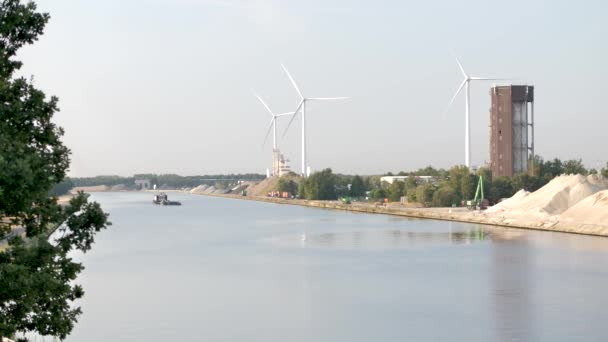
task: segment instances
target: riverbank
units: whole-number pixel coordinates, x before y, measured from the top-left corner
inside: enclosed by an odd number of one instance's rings
[[[388,206],[365,202],[354,202],[348,205],[338,201],[327,201],[287,199],[257,196],[244,196],[229,194],[198,194],[207,196],[241,200],[251,200],[278,204],[295,205],[327,209],[376,214],[380,214],[416,218],[440,220],[489,225],[512,228],[539,230],[608,237],[608,226],[596,225],[591,226],[577,222],[563,222],[551,220],[542,220],[531,218],[528,223],[514,222],[504,215],[488,213],[481,211],[475,211],[464,208],[409,208],[397,206]]]

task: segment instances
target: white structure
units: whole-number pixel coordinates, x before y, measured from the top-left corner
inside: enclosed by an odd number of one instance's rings
[[[396,181],[400,181],[402,182],[411,177],[409,176],[384,176],[380,178],[381,182],[386,182],[390,184],[394,184],[392,183]],[[420,183],[431,183],[435,178],[436,177],[430,176],[412,176]]]
[[[286,159],[284,156],[278,149],[274,149],[273,152],[273,167],[272,171],[274,176],[279,176],[279,177],[288,173],[292,171],[291,170],[289,164],[289,159]]]
[[[301,107],[302,110],[302,153],[301,174],[304,176],[308,176],[309,174],[306,161],[307,157],[306,152],[306,101],[316,101],[339,100],[348,99],[348,97],[341,97],[319,98],[306,98],[302,93],[294,80],[284,65],[281,65],[286,74],[299,95],[301,100],[295,111],[293,116],[288,125],[285,131],[285,133],[297,115]]]
[[[260,96],[256,94],[254,94],[266,109],[271,116],[270,125],[264,139],[264,145],[271,131],[273,131],[273,160],[272,175],[275,176],[280,175],[281,166],[280,165],[281,160],[285,160],[278,150],[277,137],[277,118],[283,116],[289,115],[293,115],[295,113],[288,113],[274,114],[270,108]]]
[[[449,103],[446,109],[446,113],[464,86],[465,88],[465,166],[471,168],[471,161],[470,159],[471,151],[470,142],[471,144],[470,129],[470,94],[469,96],[470,81],[482,80],[486,81],[493,80],[506,80],[504,79],[495,78],[477,77],[473,77],[468,75],[465,71],[458,58],[456,58],[459,67],[464,77],[464,79]]]

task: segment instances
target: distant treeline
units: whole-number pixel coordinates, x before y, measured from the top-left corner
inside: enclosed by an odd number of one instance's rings
[[[404,181],[396,181],[391,184],[381,181],[381,176],[356,176],[334,174],[330,168],[314,173],[306,179],[294,179],[286,178],[279,180],[277,191],[297,194],[297,197],[312,200],[332,200],[344,196],[359,197],[367,197],[372,200],[380,200],[399,201],[403,196],[410,202],[416,202],[428,206],[442,207],[458,205],[463,201],[473,199],[479,179],[483,177],[485,196],[491,203],[496,203],[501,199],[510,197],[519,190],[535,191],[546,184],[555,177],[564,174],[601,174],[608,178],[608,162],[605,168],[599,169],[586,169],[580,159],[563,161],[556,159],[546,161],[537,156],[530,163],[530,169],[528,173],[523,173],[510,177],[492,177],[490,170],[483,167],[479,169],[474,173],[464,166],[455,166],[449,169],[436,169],[430,166],[411,172],[399,171],[398,176],[413,176]],[[419,180],[414,176],[432,176],[433,180],[429,182]],[[390,172],[384,175],[393,176]]]
[[[145,180],[149,180],[151,183],[163,188],[192,188],[203,184],[212,185],[219,183],[229,184],[240,180],[245,181],[259,181],[264,179],[266,175],[258,174],[236,174],[189,176],[182,176],[174,174],[137,174],[130,177],[123,177],[114,175],[90,177],[70,177],[69,180],[74,187],[106,185],[109,186],[123,185],[128,188],[136,188],[135,181],[140,179]]]

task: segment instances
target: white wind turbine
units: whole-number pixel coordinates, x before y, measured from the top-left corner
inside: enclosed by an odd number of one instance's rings
[[[266,109],[271,116],[270,124],[264,139],[263,145],[265,145],[267,139],[272,129],[273,132],[273,150],[277,150],[277,121],[278,117],[290,115],[294,115],[294,112],[283,113],[279,114],[275,114],[265,102],[257,93],[253,93]]]
[[[470,159],[471,151],[470,142],[471,144],[470,127],[470,94],[469,96],[470,81],[481,81],[504,80],[509,80],[504,78],[497,78],[475,77],[469,76],[465,71],[458,58],[456,56],[456,60],[461,71],[464,77],[464,79],[449,103],[445,111],[447,112],[464,86],[465,88],[465,164],[469,169],[471,166]]]
[[[285,130],[284,135],[295,118],[301,108],[302,116],[302,156],[301,173],[304,177],[308,176],[306,161],[306,102],[311,101],[321,101],[340,100],[349,99],[349,97],[335,97],[313,98],[308,98],[303,95],[296,83],[285,66],[281,64],[282,67],[301,99],[301,100]]]

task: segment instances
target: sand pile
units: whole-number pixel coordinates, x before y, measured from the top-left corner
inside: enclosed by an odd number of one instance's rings
[[[247,182],[246,182],[239,184],[234,187],[231,190],[230,188],[230,193],[235,194],[240,194],[243,192],[241,191],[247,190],[247,189],[251,184]]]
[[[277,186],[279,177],[273,176],[274,177],[267,178],[254,185],[250,186],[247,191],[247,196],[266,196],[268,192],[275,191]]]
[[[604,190],[586,198],[564,212],[560,217],[560,225],[575,226],[586,226],[590,225],[598,228],[602,227],[608,230],[608,190]]]
[[[552,216],[561,214],[584,199],[600,191],[608,189],[606,182],[604,180],[593,175],[587,177],[580,175],[563,175],[556,178],[540,189],[532,193],[526,194],[521,191],[509,199],[489,209],[489,213],[507,212],[533,215],[538,216]]]
[[[193,194],[203,194],[205,190],[210,186],[204,184],[202,185],[200,185],[190,190],[190,193]]]
[[[487,213],[499,212],[512,209],[518,206],[521,200],[522,200],[531,193],[521,188],[516,194],[509,198],[487,209]]]

